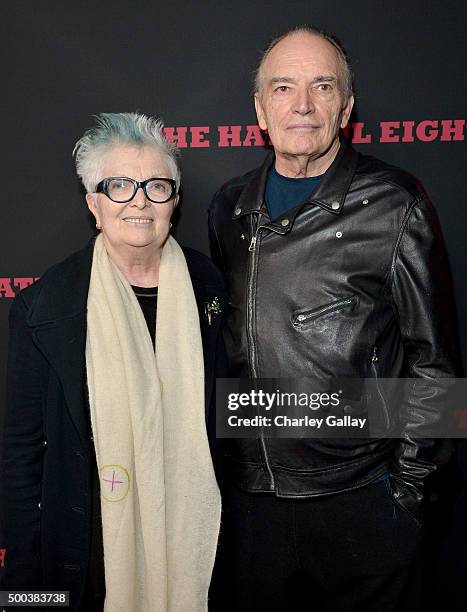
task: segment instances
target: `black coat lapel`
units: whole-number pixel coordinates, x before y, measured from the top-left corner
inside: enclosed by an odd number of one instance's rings
[[[188,248],[183,248],[194,291],[199,313],[202,340],[205,371],[205,394],[206,416],[208,420],[210,408],[214,398],[216,371],[216,366],[219,357],[218,352],[221,326],[224,319],[224,313],[226,308],[224,284],[220,273],[211,261],[205,256],[198,252]]]
[[[84,408],[86,404],[84,379],[85,373],[86,315],[86,309],[94,241],[91,241],[86,248],[50,269],[41,280],[28,312],[28,325],[33,328],[33,338],[39,349],[47,359],[60,380],[71,419],[84,443],[87,434],[88,416]]]
[[[192,282],[200,318],[200,326],[202,339],[205,373],[205,401],[206,411],[208,411],[211,402],[215,384],[215,367],[218,337],[220,332],[221,316],[208,316],[207,307],[217,298],[223,304],[223,295],[218,291],[209,288],[193,277]]]

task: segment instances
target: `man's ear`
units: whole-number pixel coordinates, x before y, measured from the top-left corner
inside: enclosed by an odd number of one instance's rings
[[[267,131],[267,126],[263,109],[260,96],[258,92],[257,91],[254,95],[254,101],[257,118],[258,120],[258,124],[261,130],[266,131]]]
[[[347,126],[354,104],[354,96],[350,95],[345,106],[342,111],[341,123],[339,127],[344,128]]]

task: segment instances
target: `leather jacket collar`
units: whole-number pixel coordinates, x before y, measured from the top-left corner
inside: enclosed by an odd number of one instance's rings
[[[358,162],[358,153],[341,138],[341,145],[336,157],[310,198],[308,204],[314,204],[331,213],[337,215],[341,213],[347,193],[353,178]],[[265,184],[268,171],[275,159],[274,152],[270,151],[261,167],[255,172],[243,191],[233,212],[232,219],[238,219],[250,213],[259,213],[266,216],[269,221],[266,226],[277,233],[285,234],[291,229],[294,220],[303,205],[298,206],[288,211],[272,222],[269,219],[264,198]],[[286,216],[289,223],[282,224]]]

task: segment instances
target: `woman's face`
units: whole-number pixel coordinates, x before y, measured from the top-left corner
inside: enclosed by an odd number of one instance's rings
[[[93,194],[88,192],[86,199],[89,208],[96,220],[96,225],[100,227],[108,247],[114,251],[137,253],[146,247],[161,249],[168,235],[170,220],[179,198],[178,194],[166,203],[153,203],[146,198],[144,191],[140,188],[132,200],[123,204],[115,203],[103,193]],[[145,146],[115,145],[104,154],[100,180],[109,177],[126,177],[142,181],[151,178],[174,178],[171,173],[165,155],[153,147]]]

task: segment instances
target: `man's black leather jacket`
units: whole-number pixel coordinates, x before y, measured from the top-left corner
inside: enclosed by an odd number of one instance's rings
[[[342,143],[338,155],[307,202],[288,211],[273,221],[269,219],[263,197],[267,171],[274,158],[272,152],[260,168],[228,182],[216,193],[209,212],[212,257],[225,274],[230,299],[225,336],[232,377],[263,378],[309,377],[322,381],[333,378],[420,377],[427,379],[460,376],[460,366],[452,291],[446,253],[438,218],[421,184],[411,175],[374,158],[358,154],[351,146]],[[229,464],[240,487],[252,491],[275,491],[278,496],[301,497],[323,495],[362,486],[388,471],[395,500],[412,513],[421,515],[426,481],[452,454],[450,441],[419,439],[407,433],[400,439],[235,439],[229,446]],[[438,410],[431,409],[426,396],[406,407],[412,423],[438,419]]]

